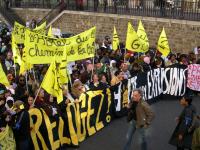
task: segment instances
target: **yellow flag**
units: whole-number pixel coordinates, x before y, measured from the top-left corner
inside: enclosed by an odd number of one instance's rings
[[[145,52],[144,45],[139,38],[137,34],[132,26],[130,22],[128,22],[127,36],[126,39],[126,49],[131,51],[138,52]]]
[[[59,66],[54,62],[56,61],[52,62],[43,80],[41,84],[41,87],[47,92],[55,97],[57,97],[57,103],[58,103],[62,102],[63,98],[63,94],[61,85],[59,71]]]
[[[137,34],[140,40],[143,44],[144,45],[143,48],[145,52],[149,50],[149,41],[146,33],[141,20],[140,19],[138,27]]]
[[[46,34],[50,37],[53,37],[52,28],[50,25],[48,32],[48,34]]]
[[[162,53],[163,56],[167,57],[170,52],[170,50],[168,40],[163,26],[163,29],[161,33],[158,41],[157,50]]]
[[[21,60],[22,62],[20,52],[18,47],[15,41],[15,38],[13,34],[12,37],[12,51],[13,53],[14,63],[19,63],[17,64],[21,65]]]
[[[0,83],[6,86],[9,86],[10,85],[6,75],[2,67],[1,62],[0,64]]]
[[[114,25],[113,37],[112,44],[112,48],[113,50],[117,50],[119,45],[119,38],[115,27]]]
[[[46,20],[44,23],[34,29],[33,28],[33,32],[41,34],[46,35]]]

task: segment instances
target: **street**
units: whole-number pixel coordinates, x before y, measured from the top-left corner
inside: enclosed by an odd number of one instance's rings
[[[149,150],[175,150],[177,149],[173,146],[169,145],[168,142],[174,129],[176,125],[175,118],[179,115],[183,108],[180,105],[178,100],[171,100],[167,99],[169,100],[161,100],[151,105],[155,113],[155,118],[152,123],[151,127],[149,128],[148,147]],[[81,143],[79,148],[68,148],[66,149],[74,150],[78,149],[79,150],[122,150],[125,143],[125,138],[127,130],[128,124],[125,117],[122,118],[116,119],[112,121],[109,125],[98,132]],[[137,130],[134,136],[132,146],[132,150],[139,150],[140,148],[138,144],[138,140]],[[200,97],[196,97],[193,99],[193,103],[197,109],[199,115],[200,109]]]

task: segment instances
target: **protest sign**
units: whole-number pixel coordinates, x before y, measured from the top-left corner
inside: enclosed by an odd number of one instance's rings
[[[200,91],[200,65],[198,64],[192,64],[188,66],[188,74],[187,83],[187,87],[191,89],[196,91]]]
[[[69,38],[70,43],[66,43],[67,56],[67,60],[68,62],[73,61],[80,60],[92,57],[94,57],[95,46],[96,28],[97,27],[94,27],[77,35]]]
[[[29,110],[31,121],[31,136],[33,143],[35,149],[58,149],[62,145],[79,145],[79,143],[86,139],[86,137],[94,134],[100,130],[109,123],[111,122],[112,117],[111,113],[112,104],[111,97],[111,93],[109,89],[104,89],[106,90],[89,91],[81,95],[79,99],[81,101],[78,103],[70,103],[63,111],[62,109],[62,114],[58,114],[57,117],[49,117],[43,109],[39,109],[35,108]]]
[[[30,28],[28,28],[22,25],[17,22],[15,22],[14,27],[12,34],[14,35],[16,44],[23,44],[25,40],[25,32],[26,30],[30,30]],[[32,32],[43,34],[45,35],[46,33],[46,22],[45,22],[31,31],[34,31]]]
[[[65,44],[69,42],[70,44],[70,41],[66,39],[59,39],[50,37],[40,34],[30,31],[31,30],[26,30],[25,35],[25,52],[27,61],[32,64],[50,64],[54,59],[57,63],[60,62],[64,59],[66,59],[66,57]]]
[[[182,96],[185,94],[186,90],[186,67],[182,65],[176,65],[178,66],[173,66],[166,68],[161,68],[153,69],[147,72],[141,73],[140,74],[129,79],[128,85],[129,91],[129,101],[131,97],[132,90],[136,88],[140,88],[143,90],[144,94],[144,99],[149,101],[152,99],[157,98],[155,97],[162,95],[160,94],[165,94],[175,96]]]

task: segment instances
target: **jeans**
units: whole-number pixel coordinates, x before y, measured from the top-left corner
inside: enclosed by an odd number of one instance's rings
[[[131,120],[129,123],[129,126],[128,131],[126,137],[126,143],[124,149],[125,150],[130,150],[131,146],[131,141],[132,143],[133,136],[136,130],[136,122],[135,120]],[[137,128],[137,130],[139,134],[139,143],[141,146],[141,150],[147,150],[147,146],[146,135],[146,129],[144,128]]]

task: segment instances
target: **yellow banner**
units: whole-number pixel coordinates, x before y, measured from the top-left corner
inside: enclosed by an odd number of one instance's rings
[[[26,30],[30,30],[30,29],[22,25],[17,22],[15,22],[14,27],[12,34],[13,34],[15,38],[15,42],[18,44],[23,44],[25,40],[25,32]],[[35,33],[46,34],[46,22],[43,23],[43,24],[33,30]]]
[[[139,38],[137,34],[132,26],[130,22],[128,24],[127,34],[126,41],[126,49],[131,51],[138,52],[144,52],[146,51],[145,48],[144,44]]]
[[[170,52],[170,50],[168,40],[163,26],[163,29],[161,33],[158,41],[157,50],[162,53],[163,56],[167,57]]]
[[[70,38],[69,39],[70,42],[68,43],[66,43],[67,56],[67,60],[68,62],[73,61],[80,60],[92,57],[94,57],[95,46],[94,42],[95,44],[96,31],[96,27],[94,27],[77,35]]]
[[[48,64],[52,62],[54,59],[57,63],[61,63],[62,60],[67,58],[66,57],[65,44],[70,43],[69,39],[59,39],[50,37],[33,32],[29,31],[31,30],[26,30],[25,35],[25,52],[26,58],[28,63],[35,64]]]

